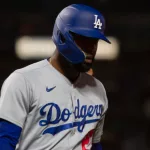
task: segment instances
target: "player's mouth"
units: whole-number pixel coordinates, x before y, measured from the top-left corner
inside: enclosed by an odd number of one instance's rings
[[[92,63],[94,61],[91,59],[85,59],[85,62],[88,63]]]
[[[88,63],[92,63],[93,61],[93,56],[91,55],[86,54],[85,62]]]
[[[84,54],[85,58],[85,63],[89,63],[89,64],[93,62],[94,56],[85,52],[85,50],[84,52],[80,46],[79,47]]]

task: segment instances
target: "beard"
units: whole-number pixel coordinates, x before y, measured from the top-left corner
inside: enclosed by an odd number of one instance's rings
[[[84,62],[83,63],[75,64],[73,65],[75,69],[79,72],[88,72],[92,67],[92,63],[88,63]]]
[[[71,68],[69,69],[74,68],[76,71],[81,72],[88,72],[92,67],[94,60],[94,58],[93,58],[91,63],[86,62],[86,59],[84,62],[76,64],[71,63],[70,61],[63,56],[60,58],[64,58],[61,60],[63,60],[63,64],[62,62],[61,65],[65,64],[64,67],[65,68],[69,68],[67,69]]]

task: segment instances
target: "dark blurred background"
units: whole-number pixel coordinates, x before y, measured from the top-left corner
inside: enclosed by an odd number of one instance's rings
[[[109,107],[105,121],[104,134],[102,140],[103,150],[150,150],[150,67],[150,22],[150,6],[147,1],[142,1],[132,0],[128,1],[122,0],[67,0],[57,0],[53,1],[47,0],[36,0],[8,1],[6,0],[1,2],[0,9],[0,86],[1,86],[6,77],[14,70],[25,66],[34,62],[39,61],[34,59],[26,60],[22,60],[16,56],[15,49],[15,42],[18,37],[26,35],[31,36],[51,36],[55,18],[60,10],[71,3],[84,3],[99,9],[106,19],[106,35],[116,37],[120,43],[119,56],[113,60],[96,60],[93,68],[95,75],[104,85],[106,89],[109,102]]]

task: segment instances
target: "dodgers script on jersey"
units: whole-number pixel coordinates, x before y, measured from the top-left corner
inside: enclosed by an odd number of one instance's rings
[[[104,121],[104,115],[108,107],[108,103],[106,93],[102,83],[95,78],[85,73],[81,73],[76,82],[73,84],[64,76],[60,73],[45,59],[38,62],[30,65],[24,68],[18,69],[11,73],[9,77],[4,81],[1,91],[0,108],[0,117],[13,123],[21,127],[22,129],[21,135],[18,142],[16,150],[84,150],[90,150],[93,143],[99,142],[102,134]]]

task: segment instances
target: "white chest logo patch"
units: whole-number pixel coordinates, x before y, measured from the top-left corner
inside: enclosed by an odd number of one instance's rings
[[[94,15],[95,17],[95,19],[94,26],[95,24],[94,28],[102,29],[100,28],[102,28],[102,24],[100,19],[98,19],[98,15]]]

